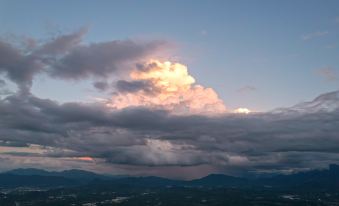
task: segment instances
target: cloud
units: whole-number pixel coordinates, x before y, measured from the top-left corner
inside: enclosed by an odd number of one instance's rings
[[[320,76],[326,80],[327,81],[337,81],[338,77],[337,71],[330,67],[323,67],[325,68],[321,68],[316,70],[316,74]]]
[[[7,42],[0,41],[0,73],[4,73],[8,78],[17,84],[23,90],[27,90],[31,86],[33,77],[35,73],[37,73],[42,70],[42,64],[38,58],[31,54],[24,55],[19,49],[15,48]]]
[[[107,82],[101,81],[96,81],[98,82],[94,82],[93,85],[95,88],[101,91],[105,91],[109,88],[109,84]]]
[[[99,43],[95,43],[88,45],[82,45],[75,48],[66,55],[59,59],[54,60],[50,62],[51,66],[49,70],[50,76],[57,77],[64,79],[81,79],[91,77],[104,77],[120,70],[121,71],[126,70],[124,63],[128,63],[146,56],[155,51],[166,43],[162,41],[157,41],[145,43],[139,42],[135,42],[131,40],[127,40],[123,41],[115,41]]]
[[[5,86],[6,84],[5,80],[0,79],[0,88]]]
[[[6,81],[1,79],[0,80],[0,95],[4,94],[6,89],[5,90],[6,85]]]
[[[253,86],[249,85],[245,85],[247,86],[242,87],[237,90],[238,93],[245,94],[253,92],[257,90],[257,88]]]
[[[8,79],[19,85],[20,92],[0,96],[0,144],[1,164],[16,166],[37,166],[60,169],[60,166],[75,168],[118,168],[127,173],[141,172],[151,174],[160,173],[168,176],[168,170],[185,171],[182,175],[188,177],[196,168],[203,168],[202,172],[235,172],[239,174],[249,172],[294,170],[324,166],[331,162],[338,162],[339,153],[338,146],[339,111],[324,112],[283,114],[277,113],[258,113],[243,115],[227,113],[224,103],[213,89],[198,84],[184,64],[152,60],[148,61],[149,56],[165,47],[166,42],[162,41],[145,42],[129,40],[117,40],[95,43],[85,43],[81,40],[88,30],[84,28],[71,33],[61,35],[42,43],[31,43],[28,50],[5,41],[0,41],[0,71],[7,79],[0,81],[0,88],[5,88]],[[59,103],[53,100],[40,98],[31,94],[29,90],[35,76],[41,73],[64,80],[82,80],[86,78],[94,79],[93,86],[99,90],[109,92],[114,94],[101,102],[83,103],[75,102]],[[256,89],[252,86],[244,86],[238,92],[250,92]],[[321,70],[322,75],[332,79],[330,70]]]
[[[327,31],[316,31],[318,32],[310,33],[304,35],[303,34],[301,38],[306,41],[309,40],[319,37],[327,35],[329,32]]]
[[[106,42],[83,44],[82,39],[87,32],[88,28],[82,28],[72,33],[60,35],[46,42],[39,43],[34,39],[30,38],[30,46],[19,46],[4,40],[0,40],[0,74],[3,73],[12,81],[17,84],[21,91],[28,93],[32,85],[34,76],[41,73],[46,73],[52,77],[67,80],[80,80],[85,78],[94,77],[107,78],[115,72],[127,70],[129,63],[133,63],[138,60],[146,58],[149,55],[163,48],[168,44],[164,41],[153,41],[147,42],[128,40],[115,40]]]
[[[79,30],[69,34],[60,35],[40,46],[35,52],[36,55],[44,55],[53,56],[63,54],[69,51],[80,44],[84,35],[88,32],[88,28],[83,28],[79,29]]]
[[[0,98],[2,94],[3,95],[9,95],[13,93],[7,88],[7,84],[5,80],[1,79],[0,80]]]
[[[189,74],[186,66],[180,63],[162,62],[156,60],[152,60],[146,63],[137,65],[137,68],[130,72],[130,81],[122,80],[117,82],[117,87],[118,95],[114,95],[111,99],[106,101],[107,105],[113,108],[119,109],[134,106],[144,106],[154,108],[164,109],[177,114],[216,114],[226,112],[226,109],[223,102],[212,88],[206,88],[198,84],[195,84],[195,79]]]
[[[325,166],[330,162],[337,162],[339,155],[337,134],[338,134],[339,111],[289,115],[268,113],[261,113],[245,115],[225,114],[216,116],[194,115],[175,115],[165,110],[140,107],[131,107],[120,110],[115,110],[98,103],[85,104],[81,103],[68,103],[62,104],[46,99],[41,99],[31,95],[13,95],[0,100],[0,141],[7,146],[40,145],[39,157],[44,158],[71,159],[75,161],[74,157],[89,157],[103,164],[122,165],[133,167],[198,167],[202,165],[209,165],[216,171],[235,171],[239,172],[254,171],[281,171]],[[19,151],[16,155],[12,153],[16,158],[22,155]],[[7,158],[11,158],[11,154],[7,154]]]
[[[116,89],[121,93],[135,93],[141,91],[142,91],[150,95],[151,95],[154,93],[160,92],[161,91],[157,91],[156,92],[157,88],[152,87],[152,83],[149,81],[137,80],[133,81],[119,80],[116,84]]]

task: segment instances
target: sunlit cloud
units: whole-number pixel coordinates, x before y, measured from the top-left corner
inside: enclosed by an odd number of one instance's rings
[[[217,114],[225,112],[226,108],[223,102],[212,88],[205,88],[204,86],[197,84],[194,78],[189,74],[186,66],[180,63],[162,62],[156,60],[152,60],[147,63],[140,65],[130,73],[130,77],[131,81],[124,81],[123,90],[118,91],[118,94],[113,96],[110,100],[107,101],[107,106],[117,109],[120,109],[133,106],[141,106],[164,109],[170,111],[175,114]]]
[[[87,161],[91,162],[95,160],[91,157],[85,156],[83,157],[75,157],[72,159],[83,161]]]
[[[234,109],[234,113],[244,114],[248,114],[252,112],[248,109],[246,108],[239,108],[235,110]]]

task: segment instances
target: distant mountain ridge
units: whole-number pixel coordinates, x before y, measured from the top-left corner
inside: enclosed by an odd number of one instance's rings
[[[107,180],[115,178],[114,176],[110,176],[102,175],[87,171],[74,169],[72,170],[68,170],[57,172],[59,171],[47,171],[39,169],[31,168],[20,168],[9,171],[0,174],[0,188],[3,187],[56,187],[75,186],[80,185],[87,184],[95,180]]]
[[[36,169],[17,169],[0,174],[0,188],[27,187],[47,187],[51,188],[56,187],[64,187],[84,185],[103,185],[107,186],[114,185],[122,185],[130,187],[140,187],[145,188],[150,187],[166,187],[170,186],[183,187],[221,187],[234,188],[253,187],[257,188],[264,187],[297,189],[314,190],[334,190],[339,191],[339,165],[331,164],[328,169],[320,170],[315,170],[286,175],[277,175],[272,177],[266,178],[249,179],[240,177],[235,177],[222,174],[212,174],[198,179],[186,181],[182,180],[175,180],[153,176],[145,177],[123,177],[119,178],[102,175],[86,171],[78,170],[70,170],[59,172],[52,172]]]
[[[339,165],[331,164],[328,169],[320,170],[314,170],[292,174],[286,175],[280,175],[272,177],[273,178],[262,179],[260,183],[274,187],[287,188],[315,188],[319,190],[326,189],[339,190]]]
[[[230,175],[218,174],[210,174],[210,175],[197,179],[190,181],[190,185],[199,186],[208,186],[225,187],[223,186],[232,187],[243,186],[249,183],[249,180],[245,178],[229,176]]]
[[[80,180],[81,179],[93,180],[94,179],[109,179],[110,177],[108,176],[97,174],[96,173],[87,171],[74,169],[70,170],[66,170],[58,172],[56,171],[48,171],[32,168],[18,168],[20,169],[16,169],[6,172],[6,174],[19,175],[23,176],[26,175],[46,176],[62,177],[67,178]]]
[[[0,189],[3,188],[7,188],[28,187],[50,188],[59,187],[66,187],[80,185],[80,182],[79,182],[75,180],[62,177],[58,176],[52,176],[30,175],[20,175],[10,174],[2,173],[4,174],[0,174]]]

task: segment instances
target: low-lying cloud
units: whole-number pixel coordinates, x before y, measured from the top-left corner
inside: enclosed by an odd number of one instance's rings
[[[90,104],[70,103],[60,104],[47,99],[41,99],[31,95],[27,96],[21,96],[13,95],[1,100],[0,105],[0,139],[6,146],[25,145],[39,145],[45,150],[38,156],[58,158],[88,157],[101,160],[107,164],[114,164],[136,166],[140,167],[189,166],[209,165],[231,171],[235,169],[241,171],[260,171],[301,169],[325,166],[329,162],[334,162],[339,155],[338,145],[339,111],[303,115],[257,114],[243,115],[227,114],[216,116],[192,115],[179,116],[171,114],[164,110],[156,110],[143,107],[126,108],[121,110],[114,110],[101,104]]]

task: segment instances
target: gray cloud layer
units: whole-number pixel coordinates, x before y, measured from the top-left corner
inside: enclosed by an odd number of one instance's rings
[[[29,91],[33,80],[34,75],[44,72],[53,77],[64,79],[75,79],[77,80],[90,77],[99,77],[104,78],[118,70],[122,70],[125,68],[122,65],[144,58],[167,44],[163,41],[140,42],[131,40],[115,40],[106,42],[86,44],[82,44],[82,39],[88,30],[85,27],[73,33],[61,35],[51,40],[41,44],[37,44],[35,40],[32,39],[34,42],[28,50],[14,45],[4,40],[0,40],[0,74],[3,73],[11,80],[17,84],[22,91]]]
[[[31,95],[13,95],[1,100],[0,105],[0,139],[9,146],[35,144],[50,148],[42,156],[59,157],[75,157],[88,156],[105,160],[107,163],[146,166],[177,166],[212,165],[217,168],[222,167],[229,171],[236,169],[243,171],[255,171],[301,169],[307,168],[320,167],[337,160],[339,156],[339,137],[339,111],[292,115],[275,114],[225,115],[216,117],[198,116],[175,116],[161,110],[151,110],[144,108],[131,108],[117,111],[113,111],[99,104],[86,104],[72,103],[60,104],[47,99],[41,99]]]

